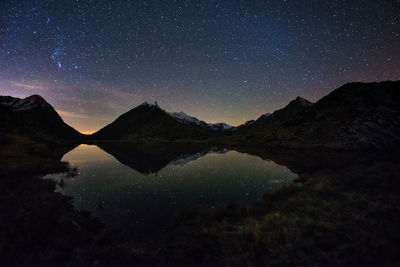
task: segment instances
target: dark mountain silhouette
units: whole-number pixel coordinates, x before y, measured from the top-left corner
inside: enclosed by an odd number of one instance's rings
[[[23,99],[6,96],[0,96],[0,134],[5,140],[7,136],[18,135],[26,136],[34,140],[46,143],[62,144],[66,143],[77,142],[82,138],[82,134],[66,124],[52,106],[48,103],[39,95],[33,95]]]
[[[312,105],[303,101],[305,108],[293,113],[280,112],[283,118],[271,123],[265,123],[260,127],[246,129],[235,136],[236,142],[240,141],[255,143],[261,145],[273,145],[293,147],[318,147],[348,149],[381,148],[391,148],[400,144],[400,81],[394,82],[389,81],[377,83],[349,83],[339,88]]]
[[[182,122],[174,118],[169,114],[157,105],[146,102],[121,115],[113,122],[92,135],[91,137],[95,140],[123,140],[154,139],[172,140],[185,139],[191,140],[204,139],[211,136],[211,132],[210,130],[199,125],[190,124]]]
[[[295,100],[291,101],[288,105],[281,109],[276,111],[271,114],[269,113],[261,115],[257,120],[253,120],[249,121],[242,125],[237,127],[238,131],[264,127],[273,125],[274,124],[278,124],[282,122],[286,121],[290,119],[297,113],[307,108],[312,105],[312,102],[298,96]]]

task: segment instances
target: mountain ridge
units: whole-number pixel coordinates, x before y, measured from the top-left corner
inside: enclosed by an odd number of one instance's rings
[[[73,128],[64,122],[60,115],[57,112],[44,98],[38,95],[33,95],[22,99],[9,96],[0,96],[0,135],[7,136],[11,136],[15,135],[24,136],[40,142],[55,144],[64,144],[78,142],[83,138],[83,135]]]
[[[155,104],[151,105],[146,102],[138,106],[121,115],[114,121],[90,136],[97,140],[118,140],[122,139],[126,140],[143,139],[155,138],[156,139],[165,139],[171,141],[179,139],[191,138],[198,139],[203,139],[209,136],[208,132],[199,126],[190,125],[178,121],[165,111]]]
[[[207,123],[204,121],[200,120],[193,116],[191,116],[182,111],[178,112],[168,112],[171,116],[179,121],[191,124],[195,124],[199,126],[206,127],[210,127],[211,130],[222,131],[229,130],[235,128],[235,127],[223,122],[215,123]]]
[[[91,135],[84,136],[66,124],[52,106],[38,94],[23,99],[0,95],[0,142],[3,138],[4,134],[17,133],[25,134],[46,142],[78,142],[84,140],[89,142],[124,141],[135,141],[146,140],[175,142],[181,140],[188,142],[196,141],[235,145],[254,145],[263,147],[274,146],[298,148],[363,149],[367,148],[380,149],[400,145],[400,81],[386,81],[377,83],[347,83],[313,103],[301,97],[297,97],[282,108],[273,112],[261,115],[258,119],[248,121],[236,127],[232,127],[224,123],[217,123],[213,124],[202,121],[183,112],[168,112],[159,107],[157,102],[151,103],[145,102],[118,117],[111,123]]]
[[[348,83],[336,89],[313,104],[297,112],[287,119],[274,124],[268,124],[258,129],[250,129],[241,133],[240,137],[236,136],[235,142],[255,142],[259,145],[273,145],[296,148],[307,147],[314,147],[336,149],[391,149],[400,145],[400,81],[386,81],[377,83]]]

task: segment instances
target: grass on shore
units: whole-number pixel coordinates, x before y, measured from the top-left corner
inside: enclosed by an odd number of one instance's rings
[[[368,166],[353,166],[340,170],[321,170],[317,172],[301,174],[298,180],[294,183],[274,192],[266,193],[262,201],[251,206],[241,207],[232,204],[225,208],[213,209],[193,209],[180,213],[176,220],[176,226],[160,253],[164,263],[182,263],[198,265],[216,264],[257,266],[262,265],[320,265],[324,266],[339,265],[391,265],[399,263],[400,221],[399,192],[400,186],[398,161],[374,162]]]

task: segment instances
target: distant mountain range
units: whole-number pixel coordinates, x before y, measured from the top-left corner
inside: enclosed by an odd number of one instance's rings
[[[304,98],[298,97],[292,101],[285,107],[270,114],[265,114],[256,119],[235,127],[222,123],[209,124],[183,112],[167,112],[154,103],[144,103],[119,116],[115,121],[90,136],[84,136],[65,123],[50,104],[41,97],[36,95],[23,99],[0,96],[0,142],[8,135],[15,133],[28,136],[36,140],[52,143],[125,141],[148,142],[166,141],[171,142],[183,141],[187,142],[194,141],[207,143],[210,139],[221,144],[238,145],[272,146],[296,148],[324,148],[337,149],[390,148],[400,143],[400,81],[394,82],[387,81],[379,83],[349,83],[337,89],[314,104]]]
[[[174,118],[179,121],[187,124],[200,126],[206,129],[218,131],[222,131],[231,130],[236,128],[225,123],[207,123],[196,118],[188,115],[182,111],[180,112],[169,112],[168,114],[172,116]]]

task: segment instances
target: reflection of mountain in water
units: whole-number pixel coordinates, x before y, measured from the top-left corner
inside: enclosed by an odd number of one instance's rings
[[[214,153],[223,154],[231,150],[259,157],[264,160],[268,161],[272,161],[280,165],[286,166],[292,171],[297,173],[302,172],[315,171],[319,169],[340,169],[349,164],[363,164],[375,155],[370,155],[347,152],[347,153],[327,151],[295,151],[267,150],[254,147],[232,147],[228,149],[197,144],[141,144],[126,142],[100,143],[95,145],[111,155],[121,163],[139,172],[144,175],[148,175],[153,173],[157,173],[165,167],[173,165],[178,165],[182,166],[198,159],[209,153]],[[52,158],[57,160],[76,147],[71,146],[69,147],[60,147],[52,151]],[[378,154],[383,157],[382,153]]]
[[[148,145],[117,142],[119,143],[102,143],[96,145],[116,158],[119,162],[145,175],[152,173],[157,173],[162,169],[169,165],[184,165],[189,162],[197,159],[209,153],[225,153],[229,150],[224,149],[207,147],[198,145],[164,145]]]
[[[61,161],[63,156],[74,149],[79,146],[76,144],[70,144],[72,145],[64,146],[57,146],[51,147],[50,152],[49,158],[59,161]]]
[[[101,143],[95,144],[100,148],[114,157],[121,163],[145,175],[153,173],[157,173],[164,168],[171,165],[178,165],[182,166],[199,158],[204,156],[209,153],[217,153],[222,154],[228,152],[229,149],[208,146],[196,144],[183,144],[179,145],[173,144],[141,144],[126,142],[115,142],[113,143]],[[313,151],[294,151],[266,150],[253,147],[233,147],[231,149],[243,153],[259,157],[264,160],[271,160],[280,165],[286,166],[294,172],[301,172],[325,168],[341,168],[349,162],[363,162],[367,156],[361,156],[357,153],[349,153]],[[61,155],[72,150],[74,147],[65,147],[64,150],[59,149],[53,152],[53,158],[61,158]],[[347,160],[342,160],[345,158],[350,158]]]
[[[196,153],[189,153],[183,154],[179,156],[168,164],[169,165],[180,165],[182,166],[201,157],[205,156],[205,155],[210,153],[223,154],[227,153],[229,150],[216,147],[212,148],[204,149]]]

